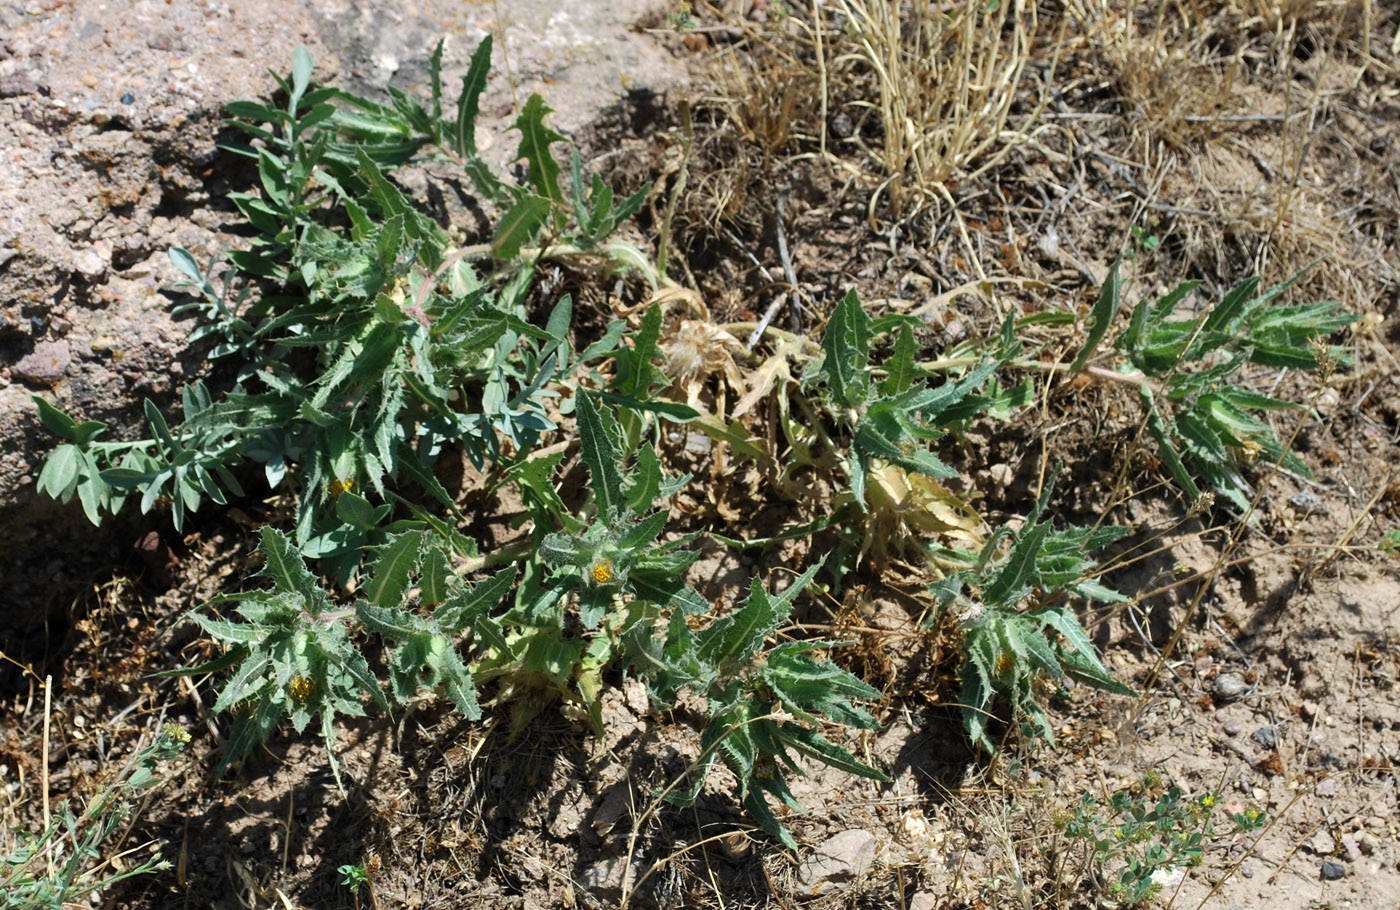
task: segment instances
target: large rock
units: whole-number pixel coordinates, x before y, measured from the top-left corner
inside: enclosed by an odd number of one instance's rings
[[[535,0],[496,5],[437,0],[392,4],[331,0],[245,0],[194,4],[144,0],[102,4],[33,0],[0,6],[0,331],[0,578],[7,580],[7,607],[0,611],[0,648],[10,630],[30,628],[67,603],[55,588],[131,547],[130,527],[123,542],[91,533],[75,503],[60,509],[35,495],[35,478],[53,439],[38,425],[30,395],[41,394],[77,418],[109,420],[108,440],[142,434],[141,398],[171,403],[182,384],[205,368],[201,353],[186,346],[192,323],[172,319],[170,286],[177,280],[164,251],[180,244],[204,262],[238,242],[224,230],[238,220],[225,195],[251,179],[239,160],[216,149],[225,102],[267,96],[274,87],[267,70],[285,73],[296,45],[307,46],[317,64],[316,76],[373,95],[389,82],[414,92],[426,90],[428,57],[438,40],[445,39],[444,74],[451,98],[474,48],[488,31],[495,35],[496,63],[484,102],[480,141],[490,161],[505,170],[516,144],[507,126],[529,91],[544,93],[561,133],[582,128],[626,94],[662,92],[680,77],[680,68],[655,41],[631,26],[664,0],[584,0],[562,5]],[[34,559],[40,552],[62,555],[58,567]]]

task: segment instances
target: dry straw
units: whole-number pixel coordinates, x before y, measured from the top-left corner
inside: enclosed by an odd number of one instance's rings
[[[970,180],[999,164],[1014,146],[1018,134],[1009,124],[1039,25],[1035,3],[968,0],[950,5],[921,0],[905,4],[867,0],[834,0],[838,31],[831,35],[832,71],[868,70],[876,83],[869,99],[855,104],[878,111],[883,134],[878,153],[886,177],[872,199],[872,212],[883,197],[896,218],[915,212],[930,198],[946,197],[946,184],[953,180]]]

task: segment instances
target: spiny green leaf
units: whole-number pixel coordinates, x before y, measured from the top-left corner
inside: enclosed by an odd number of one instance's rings
[[[787,724],[782,727],[780,735],[784,743],[791,745],[800,752],[839,770],[870,779],[887,782],[890,778],[882,772],[859,761],[845,749],[830,742],[814,730],[796,724]]]
[[[582,456],[590,471],[595,500],[600,516],[621,516],[626,506],[622,488],[623,483],[619,467],[619,457],[614,442],[616,434],[611,410],[596,403],[594,394],[580,389],[577,398],[578,427],[582,449]]]
[[[1039,611],[1033,615],[1047,627],[1052,628],[1063,637],[1068,647],[1067,651],[1063,650],[1065,669],[1070,676],[1110,692],[1131,697],[1136,696],[1136,692],[1116,679],[1100,662],[1094,647],[1078,618],[1066,606]]]
[[[664,529],[669,519],[669,513],[665,511],[659,511],[647,516],[626,530],[618,539],[617,546],[619,550],[628,551],[653,544]]]
[[[357,600],[356,605],[356,616],[369,632],[391,640],[402,640],[424,629],[424,622],[419,615],[398,608],[398,604],[389,608],[382,608],[363,600]]]
[[[474,624],[478,618],[502,601],[509,592],[518,575],[516,567],[509,567],[478,583],[466,591],[450,598],[433,613],[434,618],[442,629],[455,634]]]
[[[422,553],[421,602],[426,606],[435,607],[443,603],[447,598],[447,582],[448,576],[447,555],[444,547],[435,540],[432,544],[426,542]]]
[[[407,532],[390,537],[387,543],[378,549],[378,558],[374,567],[374,576],[365,587],[365,593],[371,602],[379,606],[396,606],[401,603],[409,582],[409,576],[416,569],[423,535],[417,532]]]
[[[319,592],[315,577],[306,569],[301,555],[281,530],[265,525],[260,531],[261,541],[258,549],[265,555],[265,564],[262,573],[273,579],[277,591],[300,594],[309,609],[313,603],[319,604],[320,600],[317,596]]]
[[[1085,367],[1106,334],[1119,308],[1122,285],[1120,273],[1121,258],[1114,261],[1101,289],[1100,295],[1091,312],[1086,342],[1071,365],[1070,372],[1078,372]]]
[[[983,591],[983,598],[989,604],[1005,604],[1034,577],[1036,560],[1043,544],[1051,529],[1048,524],[1037,524],[1022,532],[1012,547],[1006,563],[992,582]]]
[[[565,200],[559,186],[558,179],[560,169],[549,148],[552,143],[561,141],[565,138],[546,126],[542,120],[551,110],[538,94],[531,94],[513,125],[522,133],[516,158],[525,158],[529,164],[528,180],[538,194],[554,203],[563,204]]]
[[[869,319],[862,306],[856,292],[852,288],[833,311],[828,321],[821,345],[825,354],[821,367],[836,402],[844,407],[853,407],[864,399],[868,378],[865,371],[872,338]]]
[[[249,654],[237,671],[223,686],[213,708],[215,713],[220,713],[254,695],[268,683],[263,674],[271,665],[271,659],[266,649],[257,649]]]
[[[806,588],[825,561],[824,557],[805,572],[778,596],[770,596],[758,578],[754,579],[749,596],[744,605],[732,615],[720,619],[696,636],[699,657],[706,662],[721,667],[744,662],[761,648],[765,638],[783,622],[790,612],[792,601]]]
[[[643,314],[641,326],[634,334],[632,347],[619,352],[617,359],[618,371],[609,389],[622,396],[635,399],[646,399],[651,386],[659,375],[659,371],[652,365],[652,359],[657,356],[662,319],[661,307],[653,304]]]
[[[464,77],[458,101],[457,119],[454,125],[454,148],[463,160],[464,169],[478,191],[487,198],[498,203],[512,194],[481,158],[476,147],[475,124],[479,111],[479,99],[485,88],[490,66],[492,39],[489,34],[484,37],[473,54],[468,72]]]
[[[497,258],[509,261],[518,258],[521,247],[527,242],[532,241],[548,218],[552,209],[552,204],[548,199],[537,195],[523,194],[503,217],[497,228],[491,251]]]
[[[640,448],[626,495],[628,511],[634,514],[640,514],[651,507],[660,493],[663,474],[659,457],[652,445],[646,444]]]

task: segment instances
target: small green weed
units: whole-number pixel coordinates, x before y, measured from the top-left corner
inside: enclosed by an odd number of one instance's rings
[[[345,864],[337,868],[337,872],[343,876],[341,884],[354,892],[358,892],[359,888],[369,883],[369,876],[364,866],[356,864]]]
[[[1191,800],[1176,785],[1163,790],[1160,779],[1154,774],[1145,776],[1137,788],[1117,790],[1104,802],[1087,793],[1069,810],[1056,817],[1056,827],[1069,840],[1083,849],[1089,875],[1117,900],[1131,907],[1153,900],[1162,890],[1161,875],[1201,864],[1212,841],[1217,838],[1214,820],[1220,797],[1210,792]],[[1231,816],[1232,834],[1244,834],[1262,829],[1267,819],[1258,809],[1248,808]]]
[[[17,839],[0,847],[0,908],[19,910],[61,910],[122,880],[171,868],[157,852],[139,864],[127,867],[108,865],[105,852],[120,846],[112,838],[129,823],[136,798],[161,782],[154,774],[159,763],[177,757],[191,737],[178,725],[165,725],[152,742],[142,747],[89,802],[82,812],[76,815],[67,800],[60,804],[42,832],[17,832]]]

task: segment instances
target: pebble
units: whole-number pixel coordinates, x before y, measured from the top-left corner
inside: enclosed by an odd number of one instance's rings
[[[1299,713],[1303,720],[1310,722],[1316,717],[1319,711],[1319,707],[1316,702],[1309,700],[1304,700],[1300,706]]]
[[[1320,867],[1320,872],[1322,880],[1331,881],[1338,880],[1344,877],[1346,870],[1345,866],[1339,863],[1328,861],[1323,861]]]
[[[74,258],[75,269],[86,278],[91,279],[98,277],[106,271],[107,266],[102,257],[89,247],[76,254]]]
[[[1316,787],[1316,792],[1318,796],[1327,797],[1332,797],[1336,795],[1336,783],[1335,779],[1329,778],[1319,782]]]
[[[22,379],[37,384],[52,386],[60,380],[71,362],[70,350],[66,341],[49,342],[45,341],[36,344],[32,352],[24,357],[12,368],[12,372]]]
[[[1351,863],[1357,862],[1361,857],[1362,853],[1358,841],[1352,837],[1345,837],[1342,841],[1343,852],[1347,861]]]
[[[623,856],[612,856],[602,858],[585,868],[580,877],[580,883],[597,896],[611,899],[622,895],[627,869],[627,858]],[[634,856],[632,862],[631,876],[630,880],[633,886],[645,873],[649,865],[641,856]]]
[[[796,875],[801,895],[814,897],[826,891],[830,885],[863,875],[872,868],[877,853],[877,840],[871,832],[860,829],[852,829],[837,834],[815,848],[802,862]]]
[[[1240,678],[1232,674],[1222,674],[1215,679],[1213,688],[1216,695],[1227,700],[1233,700],[1244,694],[1248,688],[1247,684]]]
[[[1239,871],[1242,876],[1247,879],[1252,879],[1255,874],[1254,864],[1251,862],[1246,862],[1241,867]]]
[[[1278,738],[1278,730],[1276,726],[1272,725],[1265,725],[1256,730],[1251,736],[1252,740],[1264,749],[1273,749],[1277,746]]]
[[[1361,852],[1368,856],[1374,855],[1379,848],[1380,844],[1379,840],[1369,832],[1365,832],[1360,837],[1358,841],[1358,845]]]
[[[1222,731],[1228,736],[1235,737],[1242,731],[1242,725],[1241,720],[1232,718],[1226,721],[1222,726]]]
[[[1304,515],[1326,515],[1328,511],[1327,505],[1321,497],[1311,491],[1304,489],[1293,495],[1289,500],[1289,505]]]
[[[1336,843],[1332,836],[1326,831],[1319,831],[1308,841],[1308,846],[1311,851],[1318,855],[1325,856],[1333,854],[1336,849]]]

